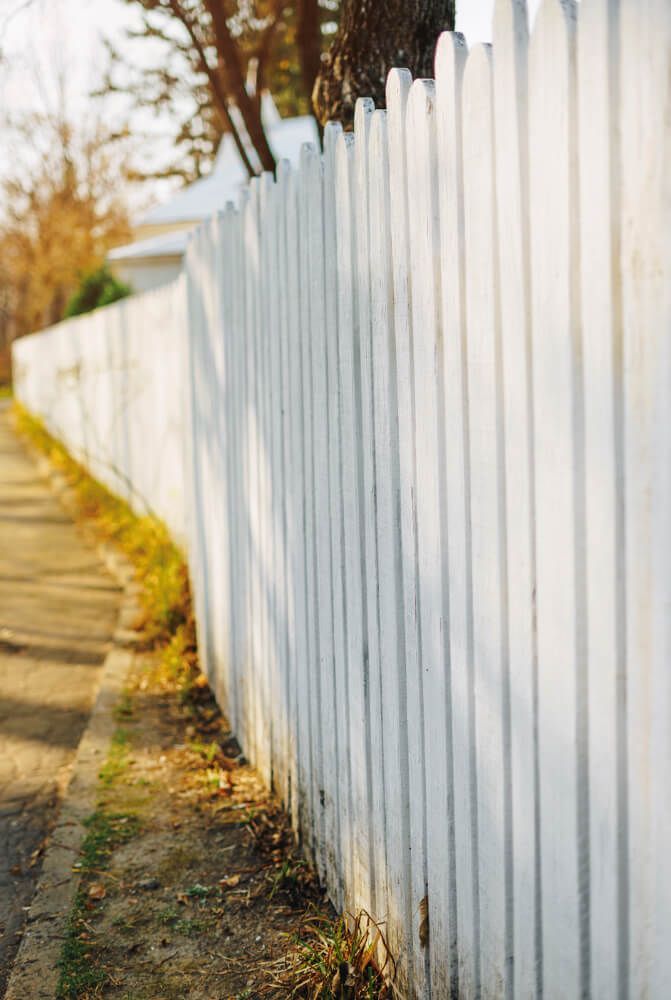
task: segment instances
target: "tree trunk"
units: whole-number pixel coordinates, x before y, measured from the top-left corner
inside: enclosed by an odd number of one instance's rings
[[[329,120],[340,120],[346,128],[352,126],[356,99],[361,96],[371,96],[378,106],[384,106],[386,74],[393,67],[408,67],[415,77],[433,77],[433,57],[437,39],[442,30],[455,30],[455,0],[360,0],[342,0],[340,24],[332,45],[315,83],[312,100],[316,116],[323,126]]]
[[[306,95],[311,96],[321,65],[320,10],[318,0],[299,0],[298,9],[297,43],[301,67],[301,74]]]
[[[206,0],[206,8],[211,16],[219,59],[220,69],[226,77],[228,92],[237,106],[245,125],[251,143],[258,157],[263,170],[274,172],[276,163],[262,124],[260,107],[247,92],[245,79],[240,60],[240,54],[227,22],[223,3],[219,0]]]

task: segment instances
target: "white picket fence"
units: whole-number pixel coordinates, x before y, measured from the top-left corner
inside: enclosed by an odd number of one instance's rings
[[[246,752],[285,801],[336,906],[386,920],[402,995],[439,998],[656,998],[671,997],[671,4],[666,0],[582,0],[580,6],[545,0],[528,41],[524,0],[496,0],[494,46],[467,49],[458,34],[439,39],[435,82],[389,74],[386,113],[358,101],[354,135],[327,126],[324,156],[306,146],[299,169],[254,179],[244,200],[196,231],[178,283],[20,341],[15,348],[17,394],[103,479],[141,508],[144,499],[186,544],[193,580],[203,664]]]

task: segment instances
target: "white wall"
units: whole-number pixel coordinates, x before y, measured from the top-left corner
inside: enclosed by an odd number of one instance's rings
[[[13,367],[17,396],[26,407],[42,419],[51,433],[65,442],[68,448],[98,479],[123,498],[140,514],[151,511],[165,521],[181,544],[187,535],[184,487],[186,328],[184,279],[163,288],[121,300],[115,304],[63,322],[48,330],[16,341],[13,346]]]
[[[244,201],[198,230],[188,250],[184,282],[22,341],[15,348],[18,396],[108,481],[107,450],[177,532],[183,528],[182,494],[203,664],[247,753],[283,798],[338,907],[365,907],[386,922],[403,992],[421,997],[667,998],[671,993],[671,670],[671,518],[671,164],[670,115],[671,9],[665,0],[583,0],[580,7],[544,0],[529,43],[523,2],[497,0],[493,50],[445,34],[438,45],[435,83],[390,73],[386,114],[360,100],[353,135],[329,125],[324,156],[306,146],[299,168],[254,180]],[[103,353],[124,340],[127,354],[112,366]],[[121,374],[133,380],[138,397],[117,388]],[[183,292],[188,350],[181,355]],[[109,430],[124,427],[124,452]],[[428,893],[428,942],[421,903]]]
[[[154,259],[144,259],[140,258],[111,262],[111,269],[120,280],[130,285],[134,293],[139,293],[153,289],[169,283],[175,280],[181,272],[183,264],[182,255],[170,258]]]

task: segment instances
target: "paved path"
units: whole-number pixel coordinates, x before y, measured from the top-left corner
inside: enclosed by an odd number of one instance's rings
[[[22,929],[25,906],[29,905],[40,864],[31,866],[31,856],[45,837],[58,800],[59,786],[72,759],[91,708],[100,669],[116,623],[118,590],[40,477],[11,430],[6,409],[0,410],[0,997],[4,992],[6,978]]]

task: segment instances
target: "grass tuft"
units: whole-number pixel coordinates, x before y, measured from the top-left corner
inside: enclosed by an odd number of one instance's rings
[[[108,788],[120,779],[126,770],[128,762],[129,740],[127,731],[119,727],[113,734],[108,757],[99,774],[99,778],[103,786]]]
[[[263,999],[285,997],[289,1000],[387,1000],[391,995],[388,983],[395,978],[395,965],[380,925],[365,911],[361,911],[355,916],[347,915],[332,919],[324,917],[313,917],[307,921],[301,934],[295,937],[287,954],[266,965],[264,979],[256,988],[256,995]]]

